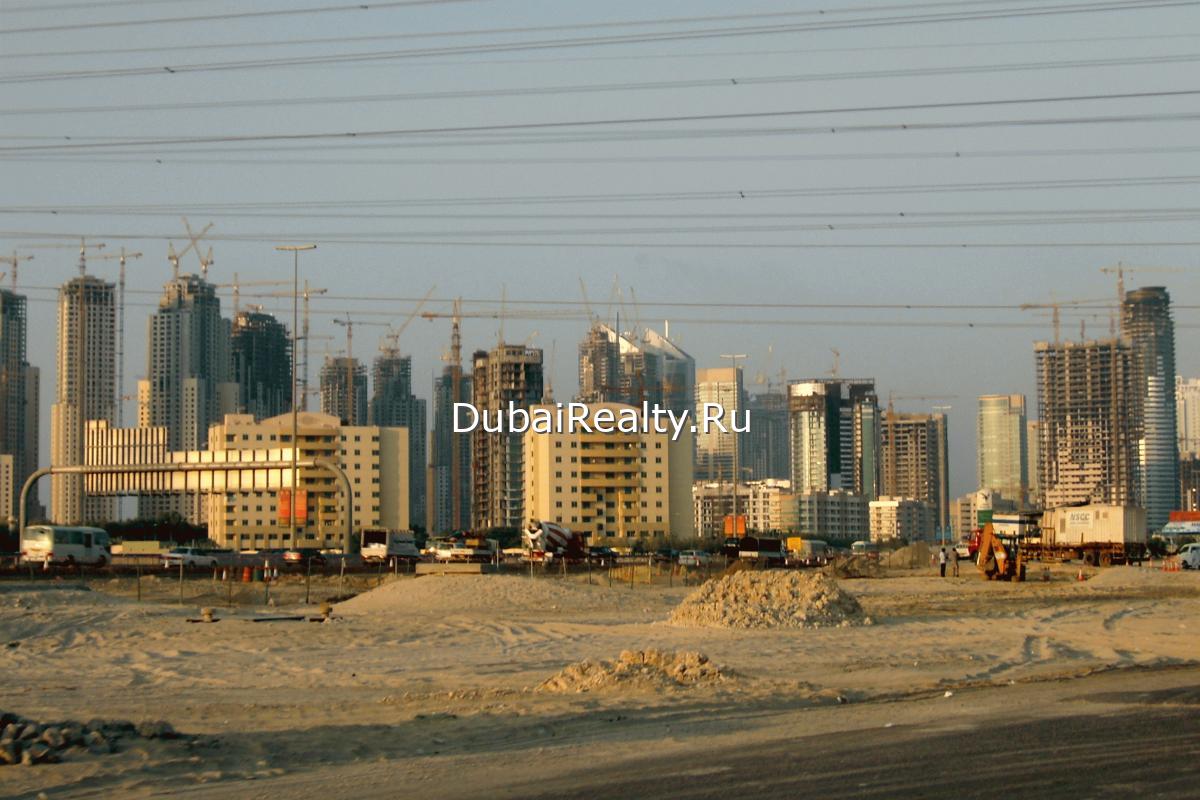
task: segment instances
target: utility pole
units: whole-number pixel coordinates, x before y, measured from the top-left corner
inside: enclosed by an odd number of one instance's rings
[[[737,431],[735,429],[732,433],[733,439],[733,468],[732,501],[733,531],[736,538],[738,530],[738,485],[740,477],[739,442]],[[747,358],[747,354],[721,354],[721,358],[731,360],[735,395],[735,404],[740,405],[740,393],[738,389],[738,360]],[[736,423],[732,427],[736,428]]]
[[[277,251],[293,252],[293,258],[292,326],[291,371],[291,490],[288,513],[292,546],[297,547],[296,524],[296,505],[298,485],[297,467],[298,455],[298,405],[296,371],[298,321],[299,311],[298,255],[300,251],[316,250],[317,244],[303,244],[299,245],[280,245],[275,247]],[[348,498],[347,502],[352,505],[354,498]]]

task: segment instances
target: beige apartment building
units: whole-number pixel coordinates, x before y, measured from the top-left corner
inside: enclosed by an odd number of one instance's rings
[[[792,483],[787,480],[768,479],[737,484],[737,514],[745,519],[746,532],[754,534],[794,532],[797,528],[797,497],[791,490]],[[719,541],[725,537],[725,519],[733,514],[733,487],[729,482],[695,482],[692,492],[696,533],[702,540]]]
[[[281,515],[281,491],[291,493],[290,469],[254,470],[234,482],[206,473],[96,475],[87,477],[88,492],[100,495],[177,493],[199,495],[210,538],[221,546],[242,550],[299,546],[337,548],[343,544],[346,508],[339,482],[326,470],[301,468],[298,478],[297,537],[293,542],[291,520]],[[302,411],[297,417],[298,461],[324,457],[337,463],[347,475],[353,489],[353,527],[356,532],[367,527],[408,528],[408,433],[406,428],[340,425],[337,417]],[[88,464],[117,466],[175,463],[247,464],[291,460],[291,414],[285,414],[257,422],[250,415],[232,414],[210,428],[207,450],[168,452],[164,427],[117,429],[102,421],[89,422]]]
[[[669,433],[609,433],[556,430],[545,434],[529,430],[523,436],[523,483],[525,523],[535,520],[553,521],[584,534],[591,545],[630,546],[639,543],[648,546],[670,542],[688,542],[694,538],[691,497],[691,438],[686,436],[672,442]],[[634,407],[616,403],[588,404],[590,419],[598,409],[610,409],[616,414]],[[531,406],[531,414],[543,408],[554,414],[554,405]]]
[[[910,542],[918,540],[933,541],[935,532],[935,513],[928,503],[921,500],[906,498],[883,497],[878,500],[869,502],[869,519],[870,539],[874,542],[882,542],[903,539]]]

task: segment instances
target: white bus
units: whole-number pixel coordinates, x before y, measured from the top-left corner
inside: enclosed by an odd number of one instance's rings
[[[24,561],[40,562],[45,565],[56,564],[71,564],[103,566],[111,561],[110,536],[105,530],[99,528],[45,525],[28,526],[21,534],[21,556]]]

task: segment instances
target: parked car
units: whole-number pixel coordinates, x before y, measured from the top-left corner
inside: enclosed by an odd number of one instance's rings
[[[671,548],[661,548],[656,551],[654,555],[654,561],[669,563],[676,561],[679,555],[679,551]]]
[[[218,556],[213,552],[193,547],[178,547],[168,552],[164,557],[163,562],[164,568],[178,568],[181,564],[186,568],[202,567],[206,568],[218,566]]]
[[[588,549],[588,559],[591,564],[601,566],[610,566],[614,563],[617,556],[616,552],[610,547],[606,546],[590,546]]]
[[[283,553],[283,560],[285,564],[302,566],[311,564],[312,566],[323,567],[328,563],[325,556],[318,548],[298,548],[286,551]]]
[[[705,551],[699,550],[683,550],[678,557],[678,562],[681,566],[694,567],[702,567],[707,565],[713,561],[713,555]]]
[[[1182,546],[1178,552],[1178,557],[1180,564],[1183,569],[1200,569],[1200,542],[1194,542]]]

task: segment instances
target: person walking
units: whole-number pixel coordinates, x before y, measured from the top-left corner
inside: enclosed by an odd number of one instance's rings
[[[947,561],[948,559],[945,547],[942,547],[938,554],[938,560],[940,571],[940,577],[946,577],[946,573]]]
[[[953,577],[959,577],[959,555],[957,547],[952,547],[949,555],[952,573]]]

